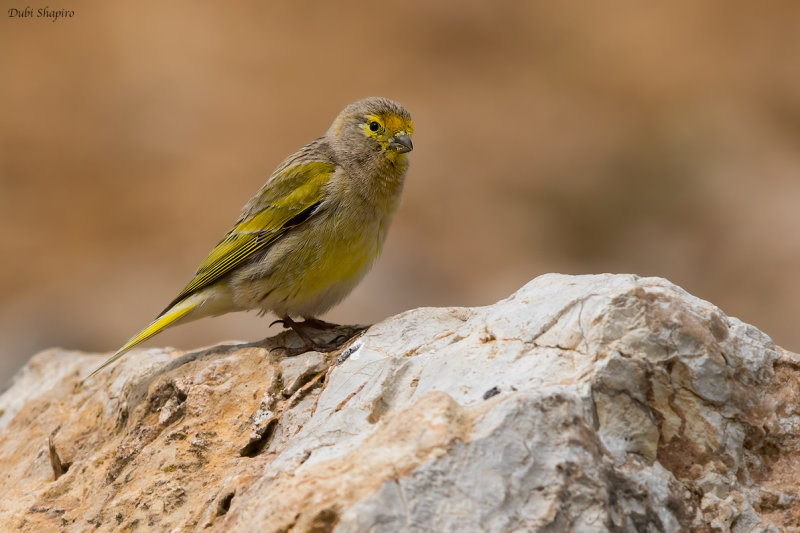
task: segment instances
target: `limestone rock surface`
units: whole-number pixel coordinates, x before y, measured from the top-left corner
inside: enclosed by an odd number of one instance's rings
[[[550,274],[536,278],[507,299],[483,308],[417,308],[372,326],[339,351],[284,358],[275,347],[298,341],[290,332],[255,344],[230,343],[192,352],[163,349],[138,349],[80,388],[77,383],[106,356],[53,349],[34,356],[0,397],[0,524],[13,531],[191,531],[314,532],[733,531],[798,531],[800,520],[800,356],[778,347],[763,333],[663,279],[620,275],[570,276]]]

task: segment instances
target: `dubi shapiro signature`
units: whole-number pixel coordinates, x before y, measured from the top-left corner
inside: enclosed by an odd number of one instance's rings
[[[23,9],[15,8],[8,9],[8,18],[34,19],[49,19],[54,22],[74,17],[76,11],[65,9],[54,9],[47,6],[35,10],[28,6]]]

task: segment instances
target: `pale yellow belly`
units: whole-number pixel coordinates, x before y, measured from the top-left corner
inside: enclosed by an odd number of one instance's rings
[[[333,219],[327,219],[294,234],[287,235],[274,245],[260,262],[247,266],[234,274],[229,282],[237,306],[243,309],[259,309],[273,312],[279,316],[293,316],[312,317],[323,313],[339,302],[352,290],[368,271],[378,254],[385,234],[384,224],[375,223],[350,223],[345,227]]]

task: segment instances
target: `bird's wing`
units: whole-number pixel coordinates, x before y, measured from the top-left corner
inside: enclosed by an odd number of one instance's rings
[[[328,162],[307,160],[279,168],[249,204],[236,224],[200,265],[193,279],[159,316],[163,315],[176,304],[191,294],[210,285],[260,250],[271,244],[290,228],[305,222],[324,197],[326,185],[335,171],[335,164]]]

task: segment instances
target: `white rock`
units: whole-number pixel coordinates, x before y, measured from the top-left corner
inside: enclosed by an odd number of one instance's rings
[[[160,530],[393,532],[398,531],[681,531],[708,528],[726,531],[778,531],[798,526],[800,358],[774,345],[768,336],[662,279],[621,275],[565,276],[553,274],[539,277],[502,302],[482,308],[414,309],[373,326],[343,351],[284,359],[269,354],[270,345],[225,346],[181,355],[161,350],[140,351],[80,391],[73,384],[94,361],[84,355],[53,351],[35,357],[0,399],[0,423],[7,425],[0,439],[0,491],[0,521],[22,531],[155,528]],[[50,434],[68,471],[54,482],[43,443]]]

